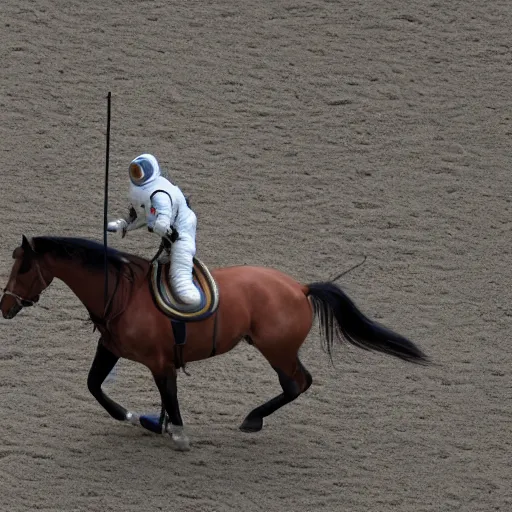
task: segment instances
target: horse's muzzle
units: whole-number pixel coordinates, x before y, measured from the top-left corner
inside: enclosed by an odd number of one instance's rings
[[[2,314],[5,319],[11,319],[15,317],[24,307],[28,307],[32,306],[37,303],[39,299],[39,294],[32,300],[22,298],[16,294],[5,289],[0,299],[0,307]],[[6,311],[5,303],[6,297],[12,297],[14,300],[13,305]]]
[[[23,306],[17,303],[14,303],[12,307],[6,312],[5,313],[2,309],[2,312],[4,319],[9,319],[7,320],[14,318],[23,308]]]

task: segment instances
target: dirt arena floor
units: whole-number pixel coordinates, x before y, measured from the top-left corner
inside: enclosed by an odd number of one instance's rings
[[[191,365],[179,378],[182,413],[191,439],[190,453],[171,451],[169,439],[112,420],[87,391],[86,380],[97,342],[83,306],[62,282],[53,282],[37,308],[24,310],[12,321],[0,320],[0,508],[1,512],[46,511],[248,511],[512,511],[511,250],[511,3],[505,0],[436,2],[292,0],[273,2],[194,1],[2,0],[0,7],[0,210],[0,280],[4,287],[21,234],[80,236],[102,241],[106,110],[106,94],[112,90],[110,218],[124,212],[128,162],[141,152],[152,152],[191,199],[199,218],[198,255],[211,267],[248,263],[277,267],[303,282],[326,280],[368,257],[366,263],[343,278],[341,284],[365,313],[416,341],[438,365],[425,368],[348,346],[336,350],[334,368],[321,348],[316,326],[300,354],[315,381],[307,394],[269,418],[260,434],[246,435],[237,428],[249,410],[279,392],[277,377],[259,353],[245,343],[226,355]],[[122,360],[114,381],[104,385],[114,398],[138,413],[158,411],[159,397],[147,368]],[[109,237],[111,246],[150,257],[158,241],[143,229],[124,238]]]

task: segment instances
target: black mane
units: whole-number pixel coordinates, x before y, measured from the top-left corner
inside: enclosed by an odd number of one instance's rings
[[[43,236],[32,238],[32,244],[35,252],[41,254],[50,253],[55,256],[62,259],[79,259],[84,264],[99,271],[104,268],[105,254],[103,245],[95,241],[81,238]],[[139,266],[148,261],[140,257],[125,253],[109,247],[107,249],[107,258],[109,263],[119,270],[129,263],[139,264]]]

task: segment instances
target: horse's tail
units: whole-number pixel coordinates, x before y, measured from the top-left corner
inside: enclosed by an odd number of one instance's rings
[[[330,357],[335,338],[340,343],[345,339],[352,344],[361,348],[385,353],[413,363],[424,364],[429,364],[428,357],[412,342],[406,338],[379,324],[366,317],[357,307],[341,288],[331,282],[314,283],[307,286],[307,294],[311,300],[315,314],[319,321],[321,334]]]

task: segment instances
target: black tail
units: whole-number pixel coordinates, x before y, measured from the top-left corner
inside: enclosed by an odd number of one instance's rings
[[[429,364],[428,358],[416,345],[406,338],[371,320],[363,314],[341,288],[330,282],[324,283],[315,283],[308,285],[309,291],[315,313],[319,320],[321,333],[330,357],[335,338],[341,343],[344,338],[352,344],[364,349],[382,352],[410,362],[421,364]]]

